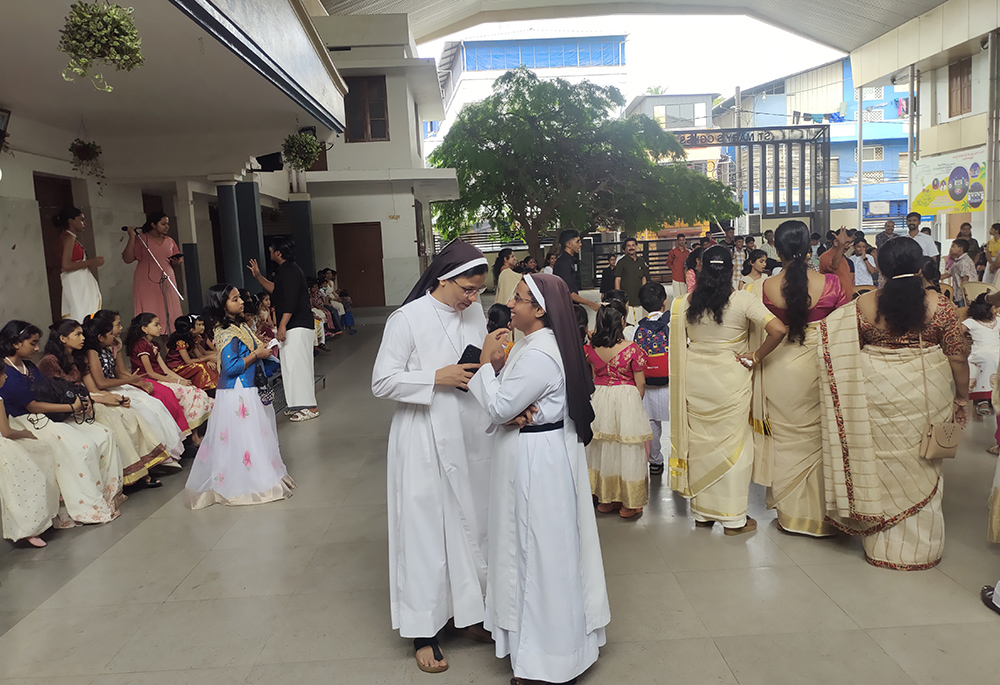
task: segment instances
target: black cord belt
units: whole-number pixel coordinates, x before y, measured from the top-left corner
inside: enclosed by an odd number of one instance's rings
[[[520,433],[536,433],[549,432],[563,429],[565,421],[561,420],[557,422],[544,424],[530,424],[525,426],[520,429]]]

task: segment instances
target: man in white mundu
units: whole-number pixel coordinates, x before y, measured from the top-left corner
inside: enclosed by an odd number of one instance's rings
[[[488,265],[480,250],[458,240],[445,247],[423,275],[402,306],[388,318],[373,372],[372,389],[375,396],[398,401],[390,429],[388,449],[388,518],[392,625],[405,638],[414,638],[417,666],[425,672],[439,673],[448,667],[435,636],[450,620],[470,638],[485,642],[491,639],[480,625],[484,619],[484,607],[492,438],[486,433],[490,420],[466,387],[480,364],[458,364],[467,345],[480,345],[486,332],[486,319],[477,297],[483,292]]]

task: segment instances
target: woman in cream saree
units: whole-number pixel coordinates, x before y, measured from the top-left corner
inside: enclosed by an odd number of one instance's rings
[[[822,464],[823,446],[821,425],[822,411],[820,387],[821,356],[819,352],[819,323],[837,308],[849,302],[850,297],[842,291],[839,280],[834,274],[823,275],[809,269],[810,235],[807,225],[791,219],[776,229],[775,244],[782,261],[783,271],[775,277],[748,285],[746,290],[762,298],[764,305],[788,327],[788,336],[755,372],[752,414],[755,448],[753,480],[767,488],[767,508],[776,509],[779,528],[786,532],[818,537],[836,534],[836,529],[824,521],[826,510]],[[755,325],[751,333],[751,342],[763,340],[764,331]]]
[[[919,245],[905,237],[887,243],[877,258],[887,281],[882,290],[869,293],[829,317],[821,328],[828,376],[823,388],[826,411],[824,427],[824,462],[828,511],[832,522],[843,531],[862,536],[867,561],[874,566],[899,570],[923,570],[939,564],[944,546],[943,485],[940,460],[927,460],[920,457],[921,438],[928,425],[953,418],[963,426],[967,423],[969,376],[967,359],[969,350],[953,305],[943,295],[923,289],[920,273],[921,253]]]
[[[747,500],[753,460],[753,438],[749,422],[751,394],[751,368],[779,344],[785,333],[785,326],[765,308],[759,299],[747,292],[732,290],[732,259],[725,247],[715,246],[705,251],[702,268],[693,292],[674,301],[672,308],[670,339],[670,373],[671,437],[670,488],[691,499],[691,510],[698,527],[710,527],[717,521],[722,523],[728,536],[755,530],[757,521],[747,516]],[[768,337],[752,354],[748,342],[748,331],[751,321],[765,329]]]

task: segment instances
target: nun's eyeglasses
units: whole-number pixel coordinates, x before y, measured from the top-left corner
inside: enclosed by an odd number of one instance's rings
[[[482,295],[486,291],[487,287],[485,285],[481,287],[465,287],[453,280],[453,281],[463,292],[466,297],[470,297]]]
[[[537,302],[530,298],[521,298],[516,292],[512,298],[515,303],[525,303],[537,306]]]

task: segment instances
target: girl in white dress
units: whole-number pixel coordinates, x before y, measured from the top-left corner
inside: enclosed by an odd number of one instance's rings
[[[55,476],[55,462],[53,454],[29,431],[11,429],[0,398],[0,524],[4,538],[16,542],[23,539],[34,547],[45,547],[46,543],[39,536],[52,525],[59,512],[59,491]],[[0,388],[6,380],[6,365],[0,365]]]
[[[600,545],[591,499],[584,446],[592,437],[593,410],[589,401],[594,384],[584,356],[569,291],[560,277],[549,275],[526,275],[509,302],[513,327],[524,334],[505,362],[504,345],[508,332],[502,329],[486,336],[481,357],[483,364],[468,387],[494,423],[496,432],[490,502],[489,554],[485,627],[493,633],[498,657],[510,656],[514,677],[511,685],[572,682],[597,660],[610,616]]]
[[[191,509],[203,508],[213,504],[242,505],[265,503],[290,497],[295,484],[288,474],[280,455],[273,407],[262,403],[254,382],[255,364],[269,356],[269,349],[257,339],[243,321],[243,301],[237,288],[227,284],[218,284],[209,289],[206,313],[214,330],[214,342],[219,352],[219,379],[215,407],[209,419],[207,431],[190,472],[185,491],[187,507]]]
[[[120,353],[115,353],[114,349],[119,343],[122,328],[119,313],[108,310],[101,310],[84,322],[85,348],[88,372],[84,378],[84,382],[90,392],[115,392],[128,398],[132,409],[141,417],[158,442],[163,445],[169,456],[160,466],[180,470],[179,459],[183,453],[185,435],[165,405],[151,395],[153,388],[152,384],[127,371]]]
[[[988,300],[985,292],[975,299],[968,307],[968,318],[961,322],[972,342],[971,351],[969,358],[970,374],[970,399],[976,403],[978,416],[988,415],[991,410],[990,403],[994,382],[1000,358],[1000,328],[994,307]]]
[[[28,359],[37,352],[42,330],[25,321],[11,320],[0,331],[0,354],[4,355],[7,379],[0,389],[0,395],[11,427],[17,430],[30,430],[56,457],[56,479],[69,516],[78,523],[106,523],[120,515],[119,507],[125,498],[123,494],[123,467],[120,452],[112,434],[108,428],[84,421],[84,406],[79,398],[60,403],[37,401],[32,388],[45,381],[45,377]]]

